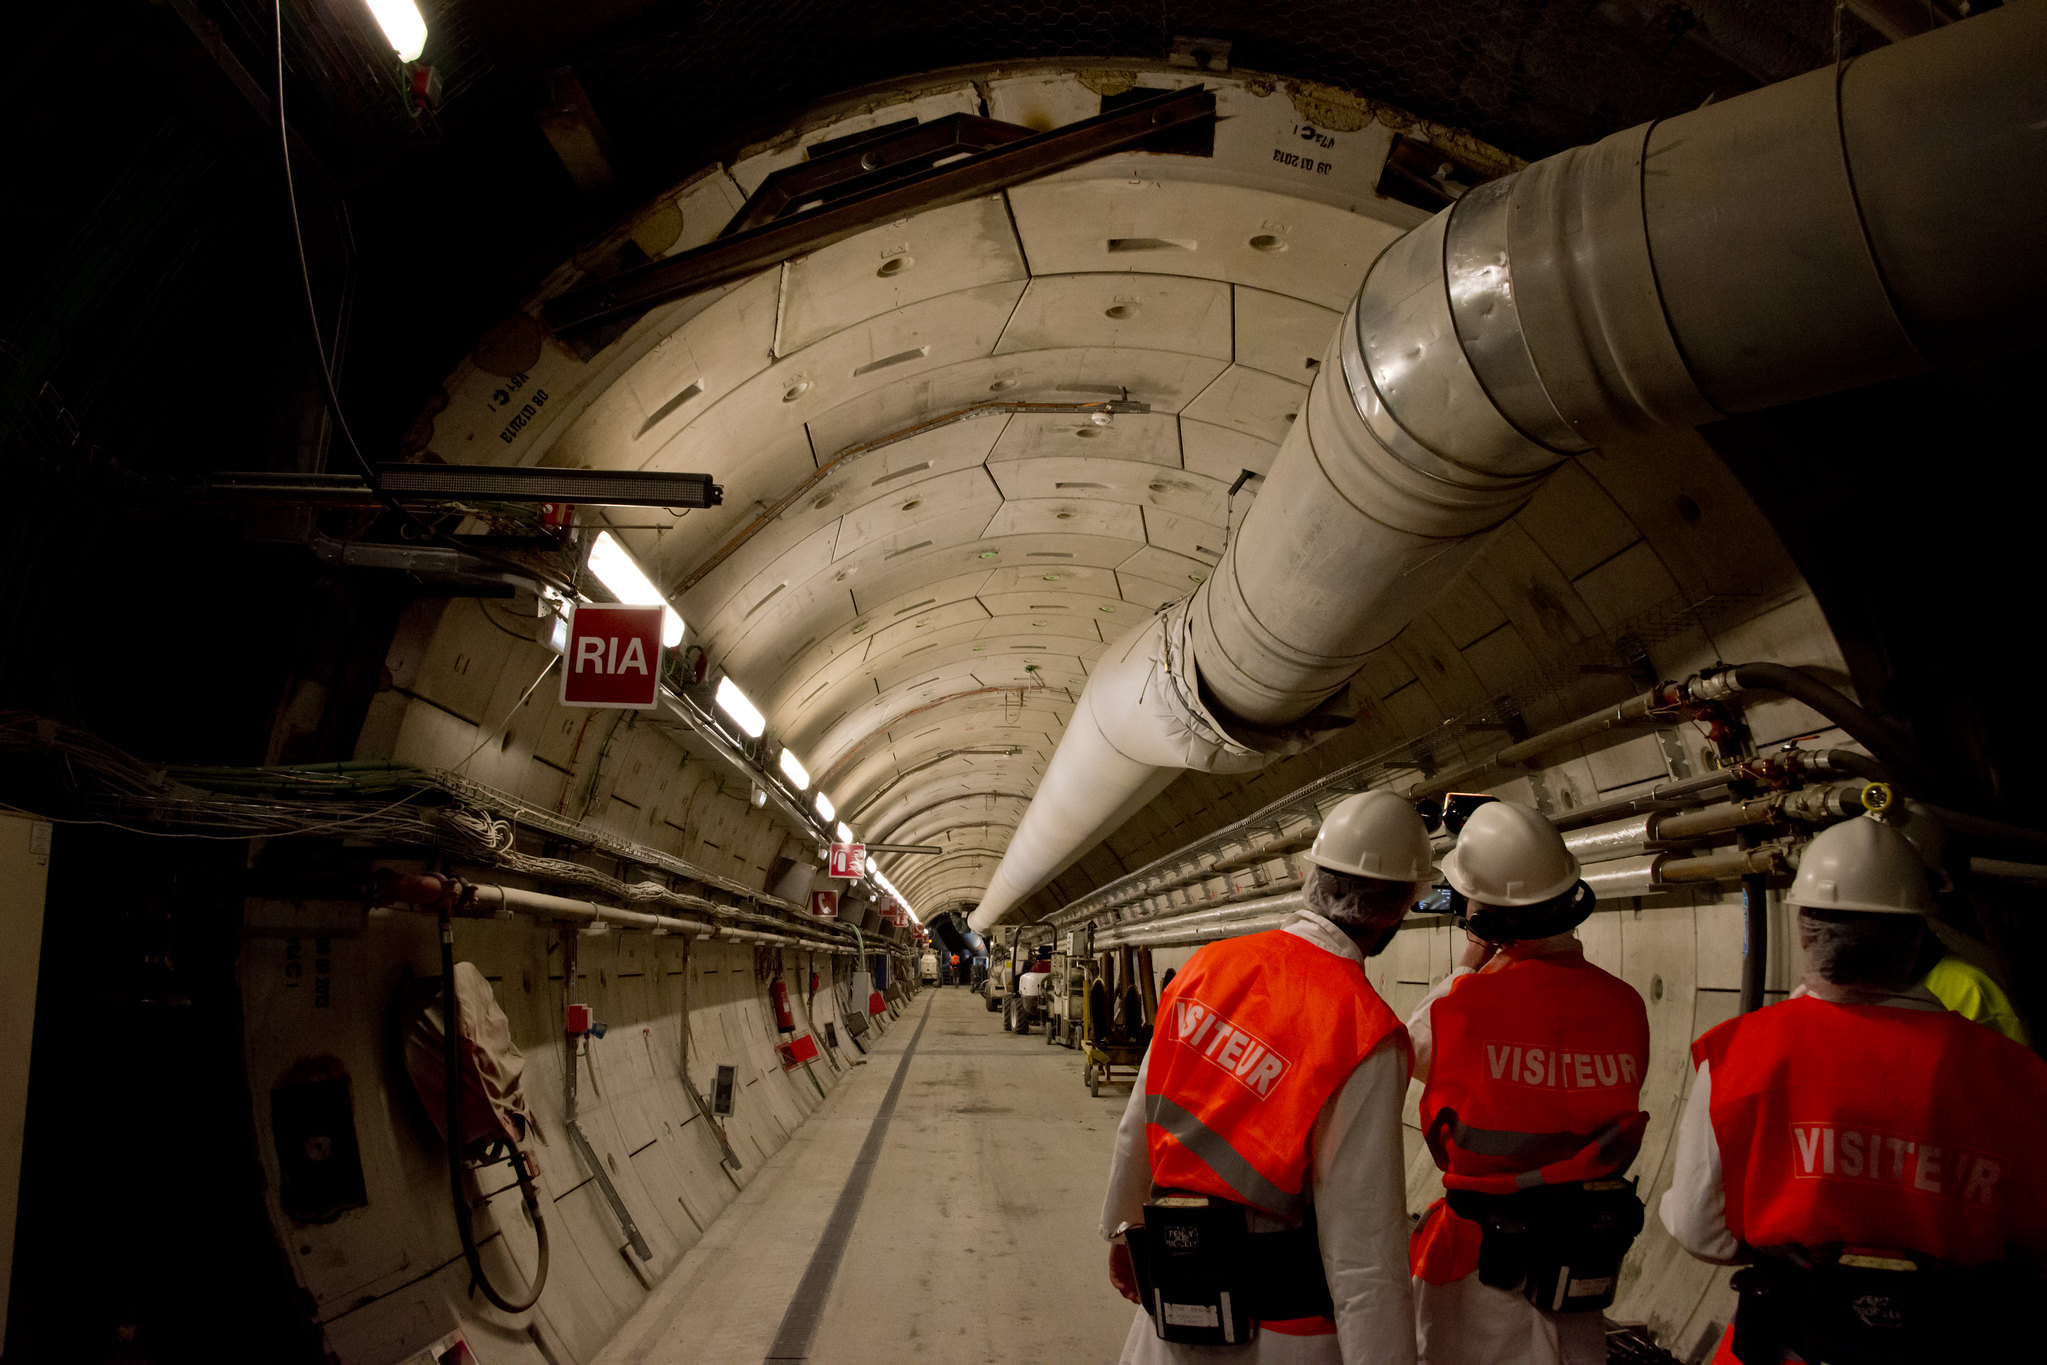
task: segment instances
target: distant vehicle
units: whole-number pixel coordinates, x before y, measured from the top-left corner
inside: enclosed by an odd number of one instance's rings
[[[1002,1003],[1004,1030],[1028,1035],[1033,1024],[1045,1018],[1043,980],[1052,946],[1050,930],[1042,926],[1022,926],[1009,933],[1001,968],[1006,990]],[[1030,990],[1023,989],[1026,977],[1036,976],[1041,979],[1029,983]]]
[[[922,956],[920,964],[920,974],[922,982],[929,985],[935,985],[939,978],[939,959],[935,953],[927,953]]]

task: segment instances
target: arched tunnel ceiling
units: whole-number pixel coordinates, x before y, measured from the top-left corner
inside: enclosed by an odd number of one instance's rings
[[[882,869],[920,910],[978,901],[1040,779],[1093,666],[1110,642],[1205,579],[1300,407],[1350,296],[1377,253],[1426,214],[1374,190],[1395,135],[1431,139],[1494,171],[1515,163],[1464,136],[1345,93],[1240,73],[1199,77],[1218,97],[1213,156],[1122,154],[982,199],[911,216],[649,314],[586,362],[530,319],[581,274],[565,266],[449,380],[425,448],[445,460],[708,472],[725,488],[723,506],[683,514],[611,508],[608,521],[681,610],[695,642],[746,690],[860,835],[870,841],[938,843],[942,855],[884,855]],[[709,241],[772,170],[798,162],[808,144],[900,120],[971,112],[1043,129],[1099,112],[1099,71],[1014,68],[820,117],[729,167],[710,167],[647,206],[580,262],[627,242],[656,257]],[[1629,543],[1636,531],[1588,478],[1563,479],[1530,534]],[[1530,593],[1570,619],[1517,633],[1539,654],[1614,628],[1533,567]],[[1680,591],[1650,554],[1613,560],[1632,613]],[[516,430],[495,409],[508,382],[545,399]],[[1389,696],[1373,722],[1413,739],[1407,702]],[[1077,406],[1125,398],[1148,409],[1101,422]],[[1729,530],[1718,513],[1698,530],[1711,557]],[[1138,75],[1141,86],[1185,85],[1191,74],[1162,69]],[[1189,802],[1208,803],[1213,783],[1189,779]],[[1161,836],[1181,827],[1186,813],[1154,822]],[[1461,678],[1472,662],[1435,662]]]
[[[505,456],[530,464],[707,471],[725,487],[724,505],[682,516],[612,508],[611,523],[690,623],[690,636],[755,699],[848,821],[868,840],[939,843],[947,853],[884,862],[913,905],[978,900],[1106,643],[1204,580],[1258,481],[1299,408],[1344,306],[1373,256],[1424,213],[1373,191],[1399,119],[1352,100],[1348,128],[1304,143],[1300,100],[1265,81],[1208,80],[1222,104],[1214,157],[1132,154],[879,228],[651,315],[586,365],[550,340],[518,372],[550,398],[543,417],[507,441],[483,391],[506,381],[488,345],[451,381],[430,449],[450,461]],[[1049,70],[944,89],[805,129],[796,141],[697,177],[626,227],[644,245],[676,251],[712,235],[770,170],[799,159],[802,145],[890,120],[967,111],[1043,128],[1094,115],[1101,103],[1087,76]],[[1071,407],[1126,398],[1150,409],[1102,421],[1086,412],[1005,410],[1039,403]],[[1281,162],[1274,147],[1314,144],[1324,169]],[[1183,84],[1188,77],[1159,72],[1145,84]]]

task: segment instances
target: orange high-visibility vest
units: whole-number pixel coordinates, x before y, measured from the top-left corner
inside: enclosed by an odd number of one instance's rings
[[[1539,1185],[1592,1180],[1624,1171],[1637,1154],[1648,1115],[1639,1109],[1639,1093],[1648,1056],[1647,1010],[1634,988],[1573,952],[1498,959],[1480,972],[1459,978],[1430,1011],[1434,1061],[1418,1108],[1423,1133],[1449,1188],[1502,1194]],[[1459,1280],[1477,1269],[1479,1229],[1438,1201],[1425,1215],[1410,1244],[1410,1272],[1434,1284]]]
[[[1711,1120],[1722,1160],[1727,1228],[1747,1247],[1864,1248],[1917,1253],[1960,1266],[2047,1253],[2047,1185],[2038,1148],[2047,1126],[2047,1063],[2029,1050],[1954,1013],[1833,1004],[1807,995],[1737,1018],[1706,1033],[1693,1046],[1694,1061],[1711,1063]]]
[[[1373,1049],[1392,1034],[1406,1047],[1406,1031],[1371,986],[1361,965],[1282,929],[1206,946],[1194,955],[1165,990],[1146,1066],[1146,1136],[1155,1186],[1207,1194],[1294,1218],[1304,1214],[1309,1132],[1324,1105]]]

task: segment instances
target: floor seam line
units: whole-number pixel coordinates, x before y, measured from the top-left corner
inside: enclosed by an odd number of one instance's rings
[[[824,1307],[848,1244],[914,1056],[937,998],[935,994],[928,1002],[915,1031],[901,1055],[896,1070],[811,1259],[792,1298],[763,1363],[806,1360],[823,1315]]]

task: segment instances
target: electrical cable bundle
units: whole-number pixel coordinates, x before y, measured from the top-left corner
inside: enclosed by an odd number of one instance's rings
[[[460,858],[544,881],[580,886],[625,904],[657,904],[724,921],[835,942],[788,906],[786,916],[719,902],[650,881],[627,881],[580,862],[525,852],[516,846],[520,825],[626,862],[637,862],[779,907],[787,904],[673,857],[525,805],[509,795],[443,771],[377,761],[261,767],[152,766],[87,731],[27,712],[0,712],[0,753],[53,759],[68,803],[80,816],[25,812],[62,823],[102,824],[142,835],[222,840],[329,835],[443,849]]]

